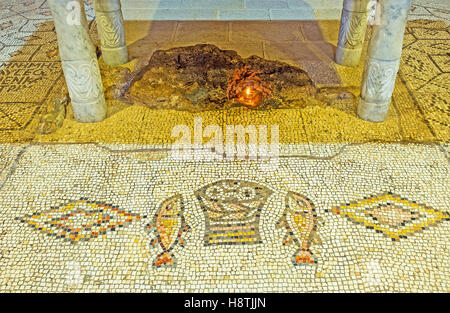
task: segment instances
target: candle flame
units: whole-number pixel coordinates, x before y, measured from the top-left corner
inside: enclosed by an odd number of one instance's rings
[[[272,93],[270,89],[271,85],[264,82],[259,76],[261,73],[250,70],[250,68],[246,66],[242,67],[244,68],[237,69],[231,77],[228,85],[227,92],[228,99],[236,100],[242,104],[248,107],[256,107],[262,104],[264,100],[270,97]]]

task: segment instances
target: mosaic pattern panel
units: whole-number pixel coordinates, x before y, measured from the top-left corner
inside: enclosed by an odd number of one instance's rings
[[[75,201],[71,201],[43,212],[36,211],[29,215],[24,216],[20,221],[39,231],[50,236],[73,243],[81,241],[91,241],[99,237],[106,236],[108,231],[112,232],[127,226],[133,222],[141,219],[140,215],[135,214],[115,206],[101,202],[91,201],[85,199]]]
[[[448,181],[448,161],[438,145],[415,145],[349,144],[334,157],[299,158],[295,156],[282,158],[277,173],[261,171],[257,161],[202,163],[150,158],[155,152],[145,152],[146,146],[128,146],[68,145],[37,144],[13,149],[5,154],[10,168],[0,184],[0,291],[5,292],[37,291],[48,292],[225,292],[359,292],[446,292],[450,257],[447,245],[450,224],[446,221],[449,205],[444,182]],[[257,226],[262,244],[205,245],[206,214],[193,192],[217,184],[222,191],[225,187],[219,177],[228,177],[228,189],[235,189],[228,198],[236,198],[236,192],[250,185],[260,187],[264,197],[252,197],[263,204]],[[427,224],[438,215],[428,205],[441,212],[441,223],[392,243],[390,238],[342,217],[346,210],[357,212],[360,217],[389,229],[393,232],[415,223]],[[394,190],[411,200],[382,200],[392,204],[389,210],[378,207],[374,198],[363,206],[349,206],[348,201],[373,194],[375,190]],[[63,202],[58,209],[49,208],[63,199],[75,199],[81,193],[90,199]],[[79,268],[79,279],[66,280],[73,267]],[[102,202],[111,204],[94,218],[89,212],[102,208]],[[133,221],[111,229],[107,225],[128,220]],[[341,214],[323,212],[340,207]],[[86,241],[80,237],[92,234],[96,237]],[[228,205],[226,196],[216,203]],[[191,228],[187,234],[182,217]],[[238,188],[230,188],[230,182],[237,182]],[[62,210],[71,203],[74,207],[66,211]],[[413,198],[427,205],[412,203]],[[368,162],[367,155],[378,161]],[[319,151],[325,151],[328,145],[324,145]],[[14,220],[15,215],[25,222]],[[105,212],[112,216],[108,221]]]
[[[450,36],[448,23],[440,21],[423,21],[409,21],[405,34],[405,39],[402,60],[399,73],[401,78],[406,81],[407,86],[428,123],[439,139],[444,140],[449,139],[444,135],[450,133],[450,112],[448,111],[450,94],[448,88],[450,77],[449,57],[448,53],[450,50]]]
[[[377,233],[381,233],[395,241],[403,238],[405,239],[418,232],[421,232],[441,222],[450,220],[450,215],[446,212],[442,212],[391,193],[386,193],[377,196],[373,196],[345,204],[331,209],[333,213],[344,216],[352,222],[366,226],[366,228],[375,230]]]

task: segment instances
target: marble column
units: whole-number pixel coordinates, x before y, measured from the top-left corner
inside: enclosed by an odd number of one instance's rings
[[[80,122],[97,122],[103,120],[106,116],[107,108],[104,96],[102,82],[95,49],[88,32],[88,27],[84,9],[84,5],[83,0],[49,0],[48,2],[52,13],[58,40],[59,52],[62,62],[62,66],[70,97],[75,119]]]
[[[380,23],[373,26],[373,32],[369,43],[368,56],[366,60],[357,112],[359,117],[365,120],[375,122],[381,122],[385,120],[388,112],[402,53],[403,40],[408,14],[412,0],[379,0],[380,19]]]
[[[336,63],[345,66],[357,66],[360,60],[367,28],[368,8],[370,0],[344,0],[344,4],[342,12],[338,43],[336,53]]]
[[[100,37],[103,60],[106,64],[113,66],[123,64],[128,62],[128,54],[125,40],[125,36],[123,23],[123,19],[120,0],[95,0],[94,6],[96,13],[96,18],[99,36]]]

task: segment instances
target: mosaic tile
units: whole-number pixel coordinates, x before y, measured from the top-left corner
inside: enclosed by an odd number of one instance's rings
[[[446,29],[426,28],[421,28],[415,27],[417,28],[411,28],[412,32],[413,35],[418,39],[424,39],[428,40],[433,39],[450,39],[450,35]]]
[[[51,21],[45,20],[28,20],[27,23],[22,26],[19,30],[21,32],[49,32],[54,32],[55,28],[53,23]]]
[[[447,292],[450,263],[448,241],[450,233],[448,187],[448,68],[448,8],[439,0],[415,0],[433,14],[418,8],[409,18],[441,19],[409,21],[405,38],[402,63],[393,99],[394,114],[386,123],[370,125],[357,119],[351,102],[345,107],[313,105],[299,110],[247,111],[236,108],[227,113],[211,111],[202,116],[205,124],[280,124],[281,157],[277,171],[261,171],[258,161],[179,162],[170,158],[170,131],[174,124],[192,125],[193,115],[187,112],[158,110],[150,111],[138,106],[130,107],[114,114],[100,124],[81,124],[68,117],[55,136],[37,137],[32,130],[45,107],[64,90],[56,39],[47,4],[44,0],[0,0],[0,81],[4,89],[0,92],[0,142],[21,142],[17,144],[0,143],[0,292],[384,292]],[[338,21],[321,22],[312,47],[325,53],[323,72],[315,75],[321,78],[336,75],[341,79],[338,83],[354,89],[362,74],[362,66],[348,70],[333,66],[330,48],[336,44]],[[268,30],[244,48],[235,37],[238,24],[244,36],[246,22],[229,22],[229,42],[221,42],[230,49],[265,54],[263,41],[311,39],[310,29],[302,25],[300,35],[295,27],[285,27],[295,33],[278,38]],[[173,39],[178,23],[173,21],[156,41],[154,22],[127,21],[125,26],[130,44],[142,35],[163,45]],[[21,62],[30,67],[19,71],[9,64]],[[95,16],[90,0],[86,8],[89,20]],[[48,61],[54,62],[54,68],[40,69]],[[225,189],[228,181],[228,196],[216,197]],[[216,187],[214,196],[205,191],[209,187]],[[310,62],[309,71],[316,71],[319,67]],[[255,192],[252,200],[246,201],[245,188],[250,196]],[[180,17],[188,18],[183,10],[176,10]],[[312,58],[310,54],[303,54],[300,59]],[[400,195],[381,193],[385,189]],[[165,11],[163,15],[169,17],[174,11]],[[25,13],[11,12],[12,7]]]
[[[434,40],[419,40],[411,45],[409,48],[417,51],[422,54],[424,50],[425,52],[426,50],[427,54],[445,54],[450,48],[450,44],[448,40],[446,39],[438,39]]]
[[[163,251],[158,255],[152,265],[156,267],[165,266],[175,266],[176,264],[175,257],[172,252],[172,251],[177,245],[184,246],[184,240],[182,237],[183,233],[188,232],[190,228],[190,226],[186,224],[184,214],[184,204],[181,195],[178,194],[162,202],[155,214],[151,224],[147,224],[145,228],[147,232],[154,235],[155,237],[151,242],[152,247],[153,246],[159,245]]]
[[[29,103],[15,102],[1,103],[0,101],[0,130],[16,130],[25,128],[35,116],[41,105],[37,103]]]
[[[130,212],[113,205],[100,202],[92,201],[85,199],[74,201],[70,201],[42,212],[36,211],[29,215],[24,216],[20,221],[41,232],[72,243],[76,243],[80,241],[91,241],[99,237],[106,236],[108,231],[113,232],[127,226],[133,222],[141,219],[141,216]]]
[[[49,8],[45,8],[44,7],[34,10],[21,12],[20,15],[30,20],[43,20],[41,19],[47,20],[51,20],[52,18],[51,12]]]
[[[222,180],[206,186],[195,192],[196,197],[200,201],[202,210],[204,211],[206,222],[206,230],[204,240],[204,245],[223,245],[254,244],[261,243],[259,231],[259,223],[261,211],[272,192],[270,189],[256,183],[236,180]]]
[[[1,24],[0,25],[0,29],[3,31],[7,29],[12,27],[13,24],[11,20],[7,20],[9,21],[6,21]]]
[[[29,45],[27,46],[6,46],[0,53],[0,61],[29,61],[31,56],[36,53],[40,46],[36,45]]]
[[[429,10],[431,14],[438,18],[445,20],[450,21],[450,11],[449,9],[437,8],[430,8]]]
[[[16,162],[18,157],[20,157],[21,154],[24,150],[24,145],[7,145],[9,146],[5,146],[1,147],[0,152],[0,189],[2,188],[1,187],[4,183],[10,173],[11,167],[13,167]]]
[[[416,6],[412,5],[410,11],[409,15],[411,16],[412,15],[431,15],[424,7]]]
[[[348,203],[331,209],[333,213],[344,216],[352,222],[366,226],[366,228],[375,230],[378,233],[382,233],[393,240],[405,239],[418,232],[421,232],[441,222],[450,220],[450,215],[446,212],[442,212],[391,193],[386,193],[376,196],[367,197],[361,200]]]
[[[289,192],[286,197],[286,208],[282,217],[277,224],[277,228],[284,227],[287,231],[283,244],[295,243],[298,247],[293,256],[292,261],[294,265],[309,264],[313,264],[317,262],[317,260],[313,253],[309,250],[312,243],[320,244],[321,240],[317,232],[317,221],[318,219],[314,205],[309,199],[297,193]]]
[[[34,12],[42,7],[46,2],[46,0],[14,0],[12,5],[9,9],[17,13],[21,13],[23,12],[30,11]]]
[[[59,62],[60,60],[58,44],[56,40],[45,45],[39,46],[37,50],[32,56],[32,61],[48,61]]]
[[[450,223],[446,222],[394,243],[380,234],[325,210],[365,194],[374,194],[374,190],[392,189],[410,199],[417,199],[445,212],[450,206],[446,193],[448,177],[448,162],[440,146],[413,144],[347,144],[328,152],[327,144],[318,145],[305,158],[286,153],[275,172],[260,171],[258,161],[182,162],[170,158],[150,159],[158,145],[96,145],[32,144],[25,147],[1,144],[0,164],[6,158],[6,173],[0,177],[0,237],[0,291],[5,292],[121,292],[317,292],[445,292],[450,258],[446,246]],[[240,182],[242,186],[253,184],[269,189],[272,193],[264,202],[258,225],[261,244],[205,245],[206,216],[194,191],[217,184],[223,180]],[[76,244],[64,243],[65,237],[58,239],[28,222],[33,221],[58,232],[50,222],[61,218],[65,213],[49,213],[47,209],[62,199],[74,199],[81,194],[104,203],[112,203],[142,218],[87,242],[81,240]],[[185,233],[180,217],[163,212],[171,202],[173,207],[182,208],[185,222],[191,226],[189,233]],[[402,211],[392,210],[391,225],[409,216]],[[288,232],[286,225],[275,227],[283,219],[292,231],[292,242],[283,246],[283,240]],[[85,215],[75,214],[81,218],[73,221],[71,228],[81,228]],[[154,267],[156,260],[165,258],[166,251],[172,260]],[[297,260],[312,261],[316,263],[293,263]],[[310,256],[306,257],[304,248],[309,247]],[[312,216],[315,226],[310,233]],[[321,245],[313,232],[320,235]],[[26,222],[14,220],[15,215]],[[413,211],[423,214],[417,207]]]
[[[0,102],[29,102],[29,95],[33,93],[33,102],[42,102],[46,97],[47,93],[53,86],[54,81],[62,74],[61,66],[60,63],[52,62],[7,62],[0,66]]]
[[[18,32],[20,28],[24,26],[27,22],[28,21],[21,16],[19,15],[13,15],[11,16],[4,17],[0,18],[0,27],[1,31],[0,36],[0,41],[2,41],[7,37],[12,34],[14,34]],[[11,42],[12,45],[18,45],[18,43],[16,42]]]
[[[430,57],[441,71],[442,72],[450,72],[450,63],[448,54],[442,54],[438,55],[431,55]]]

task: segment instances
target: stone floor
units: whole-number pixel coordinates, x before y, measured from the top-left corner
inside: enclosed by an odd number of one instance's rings
[[[182,122],[191,125],[193,116],[132,106],[115,113],[99,125],[81,125],[68,118],[55,134],[42,136],[35,133],[35,128],[50,101],[60,94],[64,84],[50,15],[44,0],[0,1],[0,160],[0,292],[357,292],[449,292],[450,200],[448,98],[448,17],[450,6],[441,1],[415,0],[414,14],[422,20],[410,23],[405,37],[404,56],[394,98],[394,111],[387,122],[375,125],[368,123],[358,124],[350,109],[308,107],[293,111],[273,111],[265,121],[266,125],[280,124],[280,156],[272,168],[257,160],[177,160],[170,155],[167,129]],[[327,52],[336,42],[336,21],[299,24],[276,40],[271,32],[258,31],[258,22],[225,22],[225,32],[216,31],[214,38],[195,23],[175,22],[156,24],[129,21],[126,25],[130,51],[136,57],[152,43],[154,48],[204,41],[227,45],[243,54],[259,50],[262,57],[273,57],[305,67],[318,64],[324,68],[307,70],[317,84],[347,86],[353,91],[363,66],[350,70],[334,67]],[[210,122],[233,124],[263,119],[265,113],[252,113],[239,109],[226,113],[209,113],[202,116],[205,126]],[[260,44],[240,46],[229,37],[247,33],[233,31],[237,27],[255,27]],[[196,37],[188,39],[189,27],[196,27]],[[295,41],[299,50],[286,50]],[[343,118],[352,125],[344,131]],[[152,26],[151,39],[146,38],[148,30]],[[307,25],[317,32],[305,31]],[[169,116],[180,118],[171,122]]]
[[[129,0],[123,2],[123,10],[125,19],[132,20],[141,20],[145,19],[162,20],[275,20],[331,20],[340,19],[343,0]],[[448,19],[446,11],[449,5],[446,1],[436,0],[413,0],[414,5],[409,19],[419,19],[424,18],[432,20]]]

